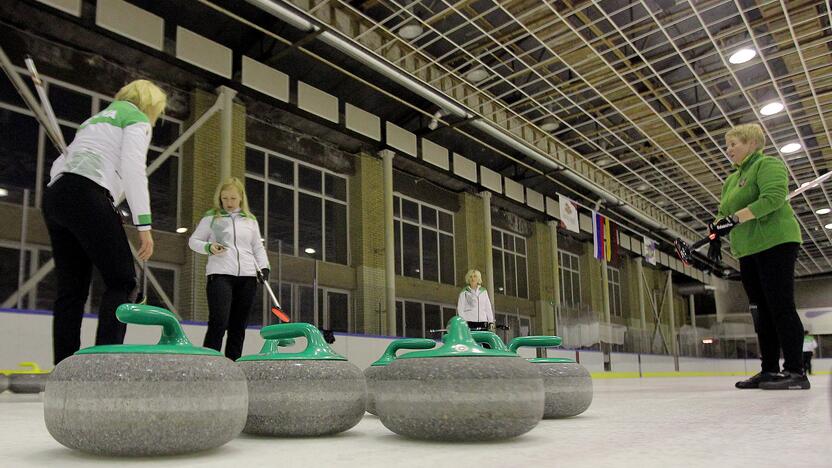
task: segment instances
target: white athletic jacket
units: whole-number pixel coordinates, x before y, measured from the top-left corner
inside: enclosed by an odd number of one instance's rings
[[[489,296],[484,288],[478,287],[476,291],[472,290],[470,286],[466,286],[460,293],[458,301],[457,314],[467,321],[472,322],[495,322],[494,316]]]
[[[114,201],[118,201],[124,193],[131,211],[134,224],[138,230],[150,230],[152,222],[146,170],[146,157],[152,134],[152,130],[147,116],[131,103],[126,101],[115,101],[104,110],[86,120],[80,127],[67,151],[56,159],[51,168],[49,185],[55,182],[61,173],[74,173],[90,179],[108,190]]]
[[[189,240],[189,245],[192,250],[200,254],[209,255],[206,271],[206,275],[215,274],[222,274],[238,276],[256,276],[255,263],[261,268],[270,268],[266,251],[261,240],[259,225],[255,217],[239,212],[229,213],[222,209],[217,217],[214,210],[209,210],[201,220]],[[212,241],[224,245],[227,249],[222,253],[213,256],[209,251]]]

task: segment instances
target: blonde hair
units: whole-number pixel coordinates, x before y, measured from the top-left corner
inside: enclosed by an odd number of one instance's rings
[[[756,123],[752,123],[750,124],[744,124],[735,126],[728,131],[725,136],[726,141],[730,138],[738,138],[743,144],[754,143],[754,151],[760,151],[765,145],[765,137],[762,127]]]
[[[138,107],[149,119],[151,126],[154,125],[159,116],[163,113],[166,107],[167,97],[165,93],[156,85],[150,81],[141,79],[130,82],[119,90],[114,97],[115,100],[126,101],[130,102]]]
[[[214,195],[213,204],[214,217],[219,217],[224,210],[222,206],[221,195],[222,192],[232,188],[238,191],[241,198],[240,209],[241,207],[241,212],[247,216],[254,218],[254,217],[250,211],[248,202],[243,183],[237,177],[230,177],[230,178],[219,184]]]
[[[481,272],[475,269],[470,269],[465,275],[465,281],[466,285],[470,285],[471,280],[474,275],[480,276],[479,277],[478,286],[482,286],[482,277]]]

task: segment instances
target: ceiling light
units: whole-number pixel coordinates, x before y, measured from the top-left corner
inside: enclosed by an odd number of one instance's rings
[[[4,188],[0,188],[0,197],[4,197],[8,196],[8,190]]]
[[[638,185],[637,184],[636,189],[638,191],[642,191],[640,192],[646,191],[649,187],[646,183],[642,183]]]
[[[414,39],[421,35],[423,31],[422,25],[415,21],[411,21],[400,28],[396,33],[402,38],[408,40]]]
[[[609,158],[602,158],[598,163],[599,166],[602,167],[606,167],[612,164],[613,162],[613,160]]]
[[[549,132],[553,132],[557,130],[560,126],[559,122],[553,117],[545,117],[540,123],[540,128],[545,131]]]
[[[186,227],[180,227],[176,229],[177,234],[178,233],[184,233],[188,231],[188,228]]]
[[[305,249],[304,252],[310,255],[317,253],[315,252],[317,251],[313,248],[309,247]]]
[[[822,208],[815,211],[815,213],[819,215],[824,215],[829,213],[832,212],[832,209],[828,208]]]
[[[830,223],[823,226],[828,230],[832,230],[832,223]]]
[[[741,64],[749,61],[756,56],[756,50],[749,48],[742,48],[733,53],[729,58],[729,62],[733,64]]]
[[[704,344],[713,344],[713,339],[703,339],[702,342]]]
[[[488,78],[489,74],[485,69],[481,68],[476,68],[467,72],[465,76],[468,81],[475,82],[479,82],[484,80]]]
[[[773,115],[780,112],[784,109],[784,105],[779,102],[772,102],[765,105],[760,109],[760,113],[765,116]]]
[[[798,143],[793,142],[785,145],[780,148],[780,152],[788,154],[793,153],[799,151],[802,147],[802,145]]]

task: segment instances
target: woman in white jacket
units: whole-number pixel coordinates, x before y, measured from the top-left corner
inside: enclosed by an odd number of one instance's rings
[[[264,282],[268,280],[270,270],[266,251],[263,245],[258,222],[250,212],[243,184],[238,178],[232,177],[219,185],[214,196],[214,207],[206,213],[189,239],[189,247],[197,253],[209,255],[206,271],[208,279],[206,288],[209,307],[209,322],[203,346],[219,351],[222,346],[223,336],[227,333],[225,356],[235,361],[241,356],[248,318],[256,297],[257,280]]]
[[[481,273],[477,270],[469,270],[465,276],[465,280],[468,285],[460,292],[457,309],[457,314],[466,320],[471,328],[481,329],[488,328],[493,331],[493,325],[495,321],[491,303],[486,289],[482,287],[482,280]]]

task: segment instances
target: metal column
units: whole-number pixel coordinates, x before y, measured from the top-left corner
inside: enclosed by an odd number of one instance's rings
[[[667,296],[665,300],[668,305],[670,328],[669,339],[670,337],[672,354],[674,358],[674,366],[676,371],[679,372],[679,364],[678,341],[676,336],[675,315],[673,296],[672,277],[672,270],[667,270],[667,279],[666,292]]]
[[[646,285],[644,282],[644,273],[643,258],[636,258],[636,269],[638,285],[638,302],[640,317],[641,332],[640,343],[640,352],[646,352],[644,348],[645,344],[646,320],[646,305],[644,292]]]
[[[700,352],[700,343],[698,338],[698,334],[696,321],[695,308],[695,297],[692,293],[689,297],[689,309],[691,324],[693,328],[694,342],[695,356],[699,358]]]
[[[383,182],[384,204],[385,248],[385,291],[387,315],[387,336],[396,336],[396,331],[395,282],[395,244],[393,214],[394,210],[393,203],[394,199],[393,194],[393,161],[395,153],[389,150],[384,150],[380,152],[383,159]]]
[[[550,250],[552,254],[552,276],[554,284],[553,291],[553,309],[548,321],[549,326],[544,330],[544,334],[551,335],[557,335],[559,318],[557,315],[561,301],[559,262],[557,229],[558,225],[558,221],[549,221],[548,224],[550,235]]]
[[[479,194],[483,201],[484,248],[485,252],[486,266],[485,277],[486,275],[487,290],[492,304],[492,308],[496,308],[494,285],[494,270],[492,252],[492,241],[491,204],[491,192],[483,191]]]
[[[222,85],[219,89],[222,108],[220,117],[221,137],[220,166],[220,180],[224,181],[231,177],[233,129],[233,99],[237,91]]]

